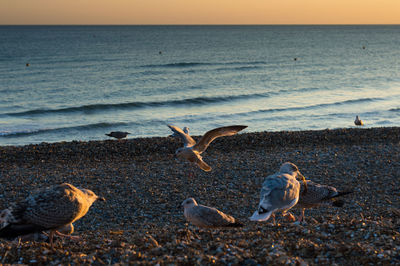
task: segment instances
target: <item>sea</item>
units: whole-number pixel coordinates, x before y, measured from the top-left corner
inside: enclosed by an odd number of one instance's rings
[[[317,130],[355,127],[354,122],[356,114],[365,122],[364,128],[400,126],[400,25],[256,25],[236,26],[0,26],[0,146],[33,144],[47,142],[105,140],[110,131],[130,131],[129,138],[167,136],[171,134],[168,124],[189,128],[192,135],[200,135],[216,127],[238,124],[249,126],[244,132]]]

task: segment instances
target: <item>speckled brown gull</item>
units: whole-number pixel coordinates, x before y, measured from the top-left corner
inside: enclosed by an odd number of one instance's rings
[[[203,205],[199,205],[194,198],[188,198],[181,204],[184,208],[184,215],[187,221],[199,227],[211,228],[216,227],[240,227],[244,225],[235,220],[235,218],[222,212],[215,208],[209,207]]]
[[[267,221],[272,214],[274,219],[275,212],[281,211],[285,215],[288,210],[294,206],[295,206],[299,199],[300,187],[300,183],[295,179],[299,175],[304,181],[304,176],[302,176],[295,164],[286,161],[280,168],[279,172],[276,173],[267,177],[264,182],[260,194],[260,200],[258,209],[249,219],[253,221]],[[275,218],[274,223],[275,225]]]
[[[229,136],[233,135],[242,130],[248,126],[237,125],[222,127],[211,130],[205,133],[200,140],[196,144],[196,141],[182,130],[178,127],[171,125],[167,126],[174,132],[178,134],[184,143],[184,147],[177,149],[175,154],[178,158],[183,160],[187,160],[198,165],[202,170],[207,171],[211,171],[212,168],[202,160],[201,154],[204,152],[212,141],[219,137],[225,136]]]
[[[127,137],[128,134],[132,134],[128,132],[117,131],[113,131],[115,132],[111,132],[107,134],[104,135],[108,136],[113,137],[118,139],[119,140],[124,138]]]
[[[4,210],[0,213],[0,238],[13,239],[18,236],[25,235],[37,232],[50,231],[49,237],[51,246],[53,247],[53,237],[57,230],[71,224],[84,216],[88,211],[91,205],[97,200],[104,200],[88,189],[80,189],[68,183],[54,186],[50,188],[44,189],[35,194],[31,195],[24,200],[13,204],[8,208]]]
[[[318,207],[322,205],[326,206],[329,205],[340,207],[343,205],[343,202],[338,200],[333,200],[339,197],[353,192],[351,191],[346,191],[340,192],[334,187],[326,185],[315,183],[309,180],[306,180],[307,186],[307,190],[308,191],[304,192],[304,187],[305,186],[301,185],[300,192],[300,197],[298,202],[295,208],[301,208],[301,214],[298,220],[301,222],[305,220],[304,212],[306,208],[311,208]]]

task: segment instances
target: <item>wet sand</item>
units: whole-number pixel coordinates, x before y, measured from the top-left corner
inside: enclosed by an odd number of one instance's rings
[[[348,129],[313,131],[245,133],[215,140],[203,155],[204,160],[213,168],[211,172],[204,172],[174,158],[174,150],[182,145],[179,139],[170,137],[82,142],[69,142],[11,147],[0,147],[0,209],[5,208],[11,201],[24,198],[33,190],[53,184],[67,182],[77,186],[91,189],[97,194],[106,198],[107,202],[96,202],[85,217],[75,223],[75,233],[82,237],[78,242],[66,239],[56,241],[55,250],[50,250],[48,243],[38,242],[25,242],[19,243],[0,240],[0,263],[50,264],[83,263],[106,264],[124,263],[141,264],[213,264],[301,264],[400,264],[400,128],[385,128],[363,129]],[[280,164],[288,160],[296,164],[304,175],[315,182],[331,185],[339,189],[351,189],[355,192],[342,198],[347,203],[341,208],[322,208],[306,210],[306,224],[291,223],[279,215],[275,226],[268,222],[250,222],[248,219],[258,206],[261,185],[265,177],[279,169]],[[246,225],[242,228],[220,229],[199,229],[185,222],[180,204],[188,197],[194,197],[198,203],[215,207],[235,217]],[[296,216],[301,212],[297,209],[292,209]],[[191,170],[195,176],[190,177]]]

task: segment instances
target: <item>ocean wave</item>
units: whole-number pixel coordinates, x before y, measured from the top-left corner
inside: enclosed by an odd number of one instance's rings
[[[143,65],[139,67],[148,68],[183,68],[187,67],[206,66],[211,66],[232,65],[239,65],[252,66],[257,65],[266,64],[266,62],[260,61],[247,62],[243,61],[237,61],[235,62],[216,62],[212,63],[200,62],[178,62],[176,63],[158,64]]]
[[[120,109],[134,109],[150,107],[178,106],[187,105],[200,105],[227,102],[235,100],[254,98],[265,97],[269,97],[270,93],[257,93],[253,94],[247,94],[222,96],[208,97],[201,97],[189,98],[178,100],[161,101],[141,102],[112,103],[108,104],[95,104],[72,107],[69,107],[57,109],[37,109],[25,111],[0,114],[2,116],[13,116],[17,117],[26,116],[40,115],[51,114],[57,114],[79,112],[90,112],[103,111],[111,109],[113,110]]]
[[[400,112],[400,107],[398,108],[393,108],[389,109],[389,111],[394,112]]]
[[[77,130],[77,131],[84,130],[98,129],[107,128],[112,128],[118,126],[123,126],[129,124],[127,123],[121,122],[111,123],[107,123],[101,122],[103,123],[98,123],[90,124],[75,126],[67,127],[51,128],[31,129],[27,129],[16,131],[10,131],[0,132],[0,137],[21,137],[25,136],[41,134],[49,133],[66,132],[64,131]]]
[[[317,109],[323,107],[328,107],[341,105],[352,104],[360,103],[365,102],[370,102],[380,100],[384,100],[381,98],[362,98],[358,99],[355,99],[337,102],[331,103],[326,103],[313,105],[303,106],[292,107],[282,108],[278,108],[264,109],[247,112],[238,113],[234,113],[227,115],[225,114],[220,116],[220,118],[227,117],[238,116],[238,117],[242,116],[246,116],[246,117],[259,113],[276,113],[290,111],[295,111],[310,110]]]
[[[354,99],[342,101],[331,103],[324,103],[320,104],[312,105],[297,107],[282,108],[268,109],[261,110],[255,111],[253,112],[272,112],[289,111],[308,110],[313,109],[317,109],[323,107],[327,107],[334,106],[351,104],[367,102],[371,102],[379,100],[384,100],[381,98],[360,98],[358,99]]]
[[[200,66],[204,66],[213,65],[209,63],[191,62],[179,62],[177,63],[159,64],[143,65],[140,67],[147,68],[180,68],[189,67]]]

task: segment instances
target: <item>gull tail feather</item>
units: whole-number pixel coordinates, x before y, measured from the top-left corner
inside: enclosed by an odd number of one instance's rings
[[[267,221],[270,217],[272,215],[273,211],[271,211],[261,214],[257,213],[259,212],[257,210],[249,219],[252,221]]]

